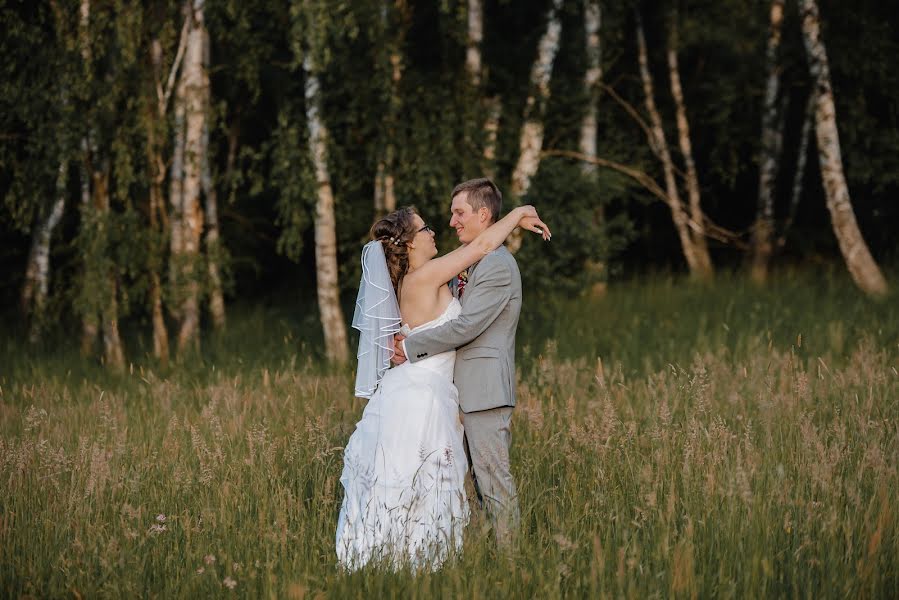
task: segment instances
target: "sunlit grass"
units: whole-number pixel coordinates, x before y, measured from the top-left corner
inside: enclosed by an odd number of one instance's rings
[[[522,528],[519,548],[510,556],[497,556],[481,519],[469,526],[463,556],[434,574],[393,573],[377,568],[346,576],[336,568],[333,549],[343,448],[363,405],[352,397],[352,372],[324,370],[313,358],[314,341],[301,346],[303,322],[256,310],[233,314],[229,332],[208,343],[204,356],[188,369],[161,370],[145,359],[122,377],[108,376],[63,351],[20,352],[8,341],[0,383],[0,594],[7,597],[116,596],[193,597],[232,594],[253,597],[518,597],[899,597],[899,529],[895,499],[899,496],[899,311],[895,302],[871,303],[839,281],[785,277],[763,292],[734,279],[703,289],[672,280],[622,285],[600,300],[559,303],[555,319],[528,318],[522,327],[518,407],[515,411],[513,465],[521,496]]]

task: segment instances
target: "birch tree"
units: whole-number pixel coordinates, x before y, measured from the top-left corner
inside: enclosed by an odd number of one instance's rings
[[[339,298],[336,226],[334,206],[335,202],[328,167],[328,130],[322,116],[322,94],[319,79],[319,57],[323,54],[324,25],[319,17],[324,8],[308,0],[304,0],[303,5],[308,20],[305,33],[305,50],[302,63],[305,86],[304,91],[309,148],[314,168],[317,194],[315,209],[314,230],[318,304],[324,337],[326,357],[334,363],[343,364],[348,361],[348,345],[345,321]]]
[[[520,198],[526,194],[530,186],[531,179],[536,173],[539,167],[544,131],[543,119],[550,92],[550,81],[553,65],[558,51],[561,28],[559,13],[563,0],[553,0],[548,12],[546,29],[538,44],[537,55],[530,72],[530,91],[525,104],[523,124],[519,139],[519,156],[513,172],[510,191],[513,198]],[[520,248],[522,240],[520,228],[516,230],[508,240],[508,249],[514,253]]]
[[[675,10],[669,23],[671,28],[668,40],[667,58],[672,96],[675,104],[679,146],[683,157],[685,168],[685,178],[690,210],[690,236],[692,240],[696,263],[696,273],[700,278],[707,279],[713,275],[713,268],[706,241],[705,221],[701,205],[699,182],[692,151],[690,132],[680,78],[678,59],[678,18]]]
[[[482,52],[484,29],[484,13],[482,0],[467,0],[467,11],[466,59],[465,66],[469,84],[482,109],[478,125],[482,130],[483,145],[481,151],[484,175],[491,179],[495,177],[496,157],[496,145],[502,106],[500,94],[486,95],[487,71],[483,63]]]
[[[600,34],[601,22],[601,8],[598,0],[584,0],[583,4],[584,14],[584,28],[586,48],[587,67],[584,78],[584,86],[587,93],[588,101],[580,131],[579,146],[580,152],[585,156],[591,159],[595,159],[597,155],[597,119],[598,105],[602,75],[602,51]],[[582,167],[586,174],[594,174],[598,168],[594,162],[583,161]]]
[[[780,69],[778,57],[784,13],[784,0],[772,0],[770,8],[770,23],[766,54],[767,74],[762,121],[761,154],[759,176],[757,215],[753,230],[751,278],[758,283],[764,283],[767,277],[769,263],[773,252],[772,239],[774,231],[774,188],[777,175],[782,142],[782,131],[778,124],[780,120],[778,108]]]
[[[66,200],[66,184],[68,173],[68,161],[64,159],[60,164],[56,185],[55,196],[48,212],[39,222],[33,233],[22,292],[21,303],[23,312],[30,317],[30,328],[29,339],[33,344],[39,340],[44,311],[49,289],[50,263],[50,243],[53,232],[63,216]]]
[[[153,90],[155,94],[155,101],[148,102],[146,122],[148,172],[149,176],[149,208],[150,244],[147,250],[147,268],[149,276],[149,298],[153,335],[154,355],[164,367],[168,364],[170,352],[168,332],[163,312],[162,286],[160,275],[163,251],[162,244],[167,230],[171,226],[166,213],[163,186],[166,176],[166,167],[161,140],[165,127],[169,104],[173,93],[181,63],[183,59],[193,18],[189,14],[184,17],[175,54],[164,81],[162,44],[157,37],[150,42],[150,52],[153,69]],[[183,163],[183,147],[176,138],[175,150],[179,174]],[[173,177],[171,191],[180,193],[181,181]],[[182,110],[180,122],[184,123]]]
[[[190,20],[180,77],[175,92],[175,123],[170,198],[172,212],[170,222],[171,255],[170,274],[173,285],[174,312],[179,322],[177,340],[179,355],[189,349],[199,350],[199,314],[200,276],[197,268],[200,257],[200,244],[204,221],[201,197],[204,154],[204,131],[206,127],[208,88],[208,77],[204,71],[204,51],[205,29],[203,0],[186,0],[184,7],[185,18]]]
[[[396,133],[397,124],[402,108],[402,99],[400,95],[400,86],[404,66],[403,47],[409,15],[406,0],[395,0],[391,3],[385,3],[381,8],[381,20],[385,42],[383,52],[379,53],[384,58],[382,68],[377,70],[386,74],[387,111],[384,118],[386,134],[378,162],[375,182],[374,199],[375,213],[380,216],[394,211],[397,205],[395,189]]]
[[[582,171],[591,178],[595,178],[598,167],[596,163],[597,155],[597,118],[602,76],[601,9],[599,0],[583,0],[585,45],[587,66],[584,77],[584,86],[588,100],[580,130],[579,149],[584,158],[581,163]],[[606,266],[602,263],[592,260],[587,260],[585,267],[599,279]],[[598,296],[605,292],[605,282],[598,282],[593,285],[592,294]],[[595,218],[598,224],[604,221],[603,204],[597,204],[595,211]]]
[[[667,142],[660,113],[655,103],[653,82],[648,63],[648,55],[642,20],[639,12],[635,10],[639,68],[644,94],[644,104],[650,119],[648,134],[650,147],[662,163],[665,185],[665,197],[672,214],[673,221],[691,276],[702,277],[704,273],[701,260],[697,254],[689,226],[689,217],[680,198],[675,175],[675,168]]]
[[[797,155],[796,166],[793,179],[787,217],[784,222],[777,244],[779,248],[785,246],[787,234],[795,219],[802,193],[811,133],[815,120],[816,97],[814,86],[809,94],[805,107],[803,123]]]
[[[94,75],[94,58],[91,46],[92,37],[91,0],[81,0],[79,7],[79,44],[85,76],[89,85],[86,100],[89,105],[87,132],[82,139],[81,190],[82,237],[84,244],[83,264],[84,268],[81,294],[82,330],[82,355],[91,355],[101,330],[104,362],[111,370],[124,370],[124,352],[118,328],[118,283],[114,263],[108,255],[110,207],[110,161],[106,150],[100,148],[99,133],[92,123],[98,118],[92,107],[97,104],[97,97],[107,86],[107,82],[98,82]]]
[[[823,186],[834,232],[850,274],[855,282],[866,294],[883,297],[888,291],[886,280],[872,256],[858,226],[844,174],[828,60],[826,49],[820,34],[820,18],[817,2],[813,0],[801,0],[800,6],[803,38],[810,70],[815,86],[816,103],[815,124],[819,162]]]

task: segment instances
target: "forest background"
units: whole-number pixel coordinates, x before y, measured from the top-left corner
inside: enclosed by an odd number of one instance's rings
[[[120,370],[136,353],[162,360],[200,347],[201,331],[224,326],[227,306],[276,300],[294,306],[321,335],[330,360],[345,362],[352,342],[345,333],[360,272],[358,253],[375,215],[411,203],[436,230],[442,251],[457,243],[447,224],[451,187],[466,178],[491,175],[505,193],[505,209],[526,201],[537,205],[556,233],[552,245],[514,239],[532,311],[553,296],[586,294],[637,274],[686,271],[698,280],[713,280],[715,272],[744,272],[763,285],[769,268],[788,264],[807,269],[846,264],[859,287],[876,297],[888,289],[879,267],[896,261],[899,214],[899,77],[891,66],[899,48],[894,2],[686,2],[608,3],[572,1],[294,2],[285,1],[83,2],[5,2],[2,71],[0,305],[8,328],[36,342],[53,333],[79,340],[82,352]],[[834,149],[847,185],[821,184],[832,172]],[[121,340],[120,321],[141,340],[129,351]],[[837,136],[828,132],[826,96],[834,101]],[[822,72],[811,39],[826,52]],[[846,206],[859,227],[847,231]]]
[[[586,0],[352,0],[4,0],[0,13],[0,596],[365,598],[704,597],[899,597],[899,434],[899,305],[896,301],[899,209],[899,5],[894,1],[676,0],[633,2]],[[464,551],[435,572],[394,571],[377,564],[351,575],[335,568],[334,530],[342,496],[342,452],[365,405],[352,395],[355,341],[349,325],[360,274],[359,253],[375,216],[404,205],[417,205],[444,252],[458,243],[447,219],[454,184],[483,174],[493,177],[505,194],[505,209],[532,202],[554,230],[552,243],[512,236],[526,291],[516,342],[517,393],[511,461],[521,504],[520,544],[501,557],[479,510],[465,531]]]

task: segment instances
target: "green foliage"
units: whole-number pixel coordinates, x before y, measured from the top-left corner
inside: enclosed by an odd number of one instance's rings
[[[517,257],[522,273],[524,288],[542,298],[560,295],[577,295],[599,281],[608,281],[610,261],[626,245],[632,233],[629,221],[620,214],[610,218],[605,217],[612,205],[614,194],[607,194],[607,182],[616,178],[601,172],[595,176],[585,175],[582,165],[567,160],[548,158],[542,162],[539,173],[522,202],[535,204],[553,232],[552,242],[547,243],[529,233],[525,233],[525,240]]]
[[[377,168],[391,146],[398,205],[414,204],[437,230],[441,250],[457,243],[446,227],[450,191],[455,184],[495,166],[497,183],[506,191],[516,161],[529,73],[550,1],[486,2],[483,53],[486,77],[480,90],[472,87],[464,70],[467,7],[461,0],[434,0],[416,3],[224,0],[207,4],[213,103],[210,125],[213,177],[219,192],[222,240],[216,256],[232,268],[235,295],[264,296],[283,281],[313,281],[312,223],[316,189],[308,149],[301,61],[312,50],[323,94],[322,116],[329,129],[329,173],[336,200],[340,286],[350,297],[359,278],[358,252],[374,217],[373,196]],[[167,233],[150,225],[148,135],[151,129],[166,172],[172,152],[171,105],[166,119],[156,119],[157,87],[168,79],[184,18],[180,0],[158,0],[136,4],[92,1],[86,61],[77,3],[6,3],[0,10],[5,29],[0,49],[5,59],[0,70],[0,235],[9,242],[0,254],[0,266],[7,275],[0,285],[0,302],[10,307],[22,280],[27,244],[21,242],[49,212],[60,163],[68,164],[67,213],[52,242],[52,303],[61,316],[78,307],[103,305],[102,295],[87,303],[73,297],[97,288],[82,279],[89,261],[102,260],[113,269],[136,317],[145,317],[148,267],[167,280]],[[679,60],[705,212],[716,222],[744,236],[754,218],[768,4],[692,0],[677,3],[680,33]],[[556,158],[544,160],[528,200],[559,213],[547,215],[558,236],[549,246],[526,241],[521,262],[525,280],[539,298],[553,289],[580,294],[597,278],[613,280],[649,268],[684,268],[668,208],[630,180],[604,168],[588,179],[577,166]],[[899,141],[898,79],[892,66],[897,37],[890,7],[866,0],[856,4],[822,1],[823,34],[830,58],[844,160],[858,220],[878,259],[896,255],[896,239],[889,224],[899,217],[893,198],[898,185],[895,147]],[[544,149],[576,149],[585,108],[583,5],[568,0],[561,11],[562,33],[545,114]],[[809,81],[795,6],[788,3],[782,50],[786,135],[778,185],[778,217],[785,211]],[[603,81],[642,115],[642,90],[637,72],[632,4],[602,2]],[[661,181],[661,169],[635,119],[608,93],[602,92],[598,108],[598,155],[641,170]],[[814,158],[811,154],[802,203],[785,252],[797,258],[837,257]],[[679,165],[664,50],[672,1],[642,4],[656,94],[676,161]],[[92,240],[94,222],[79,217],[80,189],[88,157],[94,171],[108,173],[111,202],[107,233]],[[482,159],[487,99],[499,98],[502,107],[495,165]],[[740,263],[742,250],[712,242],[713,260],[723,269]],[[395,88],[389,54],[400,52],[403,75]],[[161,70],[154,73],[151,50],[154,39],[161,45]],[[121,242],[106,237],[122,229]],[[507,196],[507,208],[522,200]]]
[[[280,190],[280,195],[277,203],[278,211],[277,225],[282,229],[278,241],[278,250],[294,261],[298,261],[303,251],[303,237],[310,224],[315,202],[315,182],[308,150],[307,135],[301,118],[294,113],[290,114],[285,109],[279,117],[278,129],[275,131],[272,148],[272,178],[276,188]]]

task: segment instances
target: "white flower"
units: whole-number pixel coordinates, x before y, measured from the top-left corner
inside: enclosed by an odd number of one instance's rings
[[[216,557],[211,554],[204,556],[204,560],[205,564],[210,565],[216,562]]]
[[[158,514],[156,517],[156,521],[160,523],[165,523],[167,519],[166,515],[164,514]]]
[[[205,572],[205,568],[203,567],[199,567],[196,571],[197,574],[200,575],[204,573]]]
[[[152,524],[148,531],[149,534],[154,535],[162,533],[167,531],[167,526],[163,524]]]
[[[231,590],[232,590],[237,586],[237,582],[233,579],[230,577],[226,577],[223,581],[224,586]]]

